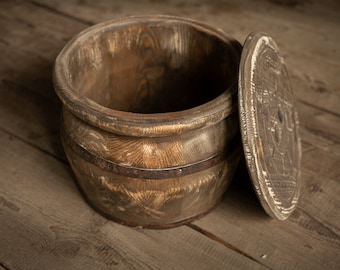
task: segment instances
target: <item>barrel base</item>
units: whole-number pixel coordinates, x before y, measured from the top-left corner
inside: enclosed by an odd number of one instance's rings
[[[195,215],[191,217],[187,217],[183,219],[169,223],[157,224],[141,224],[132,222],[128,222],[115,217],[110,215],[95,205],[88,197],[86,193],[79,184],[76,180],[75,182],[79,190],[87,204],[98,213],[107,219],[115,222],[119,224],[131,227],[145,229],[169,229],[177,227],[194,222],[194,221],[199,219],[203,217],[209,213],[218,206],[219,202],[223,199],[222,198],[212,207],[206,211],[197,215]]]

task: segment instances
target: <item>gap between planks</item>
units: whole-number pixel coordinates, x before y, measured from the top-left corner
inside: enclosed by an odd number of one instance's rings
[[[265,265],[260,261],[255,259],[255,258],[244,252],[238,248],[227,242],[219,237],[208,231],[198,226],[191,223],[189,224],[186,225],[186,226],[204,235],[212,240],[217,242],[221,244],[227,248],[232,250],[254,261],[255,262],[260,264],[268,269],[272,269]]]
[[[0,270],[12,270],[8,268],[1,262],[0,263]]]
[[[43,148],[36,144],[34,144],[28,139],[23,138],[25,137],[20,137],[20,136],[7,130],[0,126],[0,131],[1,131],[10,136],[26,144],[27,144],[37,150],[51,157],[52,157],[60,162],[61,162],[69,166],[69,162],[61,157]]]
[[[92,25],[96,22],[94,22],[84,19],[76,17],[61,11],[55,8],[49,6],[42,3],[37,2],[32,0],[28,0],[29,3],[36,7],[44,9],[48,11],[62,16],[69,19],[74,20],[81,23],[88,25]]]

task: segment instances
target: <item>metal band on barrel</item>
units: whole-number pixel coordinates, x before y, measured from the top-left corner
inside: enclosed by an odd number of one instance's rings
[[[72,151],[88,162],[93,164],[106,171],[121,175],[127,176],[132,178],[147,179],[160,179],[173,178],[180,177],[198,172],[212,167],[224,160],[240,146],[240,136],[236,136],[227,146],[225,150],[216,155],[206,159],[190,164],[167,168],[157,169],[152,169],[142,168],[123,166],[114,162],[110,161],[91,152],[85,148],[76,143],[66,132],[64,126],[62,126],[61,131],[62,137],[66,143],[70,147]]]

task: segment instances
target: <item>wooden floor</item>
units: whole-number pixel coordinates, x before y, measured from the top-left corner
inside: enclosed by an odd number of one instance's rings
[[[152,1],[32,0],[26,1],[0,0],[0,269],[254,269],[340,269],[340,45],[340,5],[338,1],[297,0],[243,1],[197,1]],[[59,139],[59,117],[61,105],[54,92],[51,77],[53,62],[57,54],[69,39],[84,28],[101,21],[130,14],[173,14],[205,21],[230,33],[242,43],[251,31],[265,31],[276,39],[286,61],[296,98],[300,119],[303,156],[301,175],[302,185],[301,197],[297,209],[287,221],[277,221],[267,217],[257,201],[245,172],[240,169],[222,203],[208,215],[188,225],[168,230],[150,230],[126,227],[105,219],[88,206],[76,187],[73,174],[65,158]]]

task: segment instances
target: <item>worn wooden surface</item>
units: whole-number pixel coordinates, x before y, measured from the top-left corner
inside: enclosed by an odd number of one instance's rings
[[[56,59],[53,78],[56,92],[64,104],[61,124],[64,149],[81,189],[93,206],[106,216],[120,223],[150,228],[167,228],[186,223],[209,212],[221,199],[231,181],[241,155],[236,97],[238,68],[241,46],[239,42],[203,23],[172,16],[151,15],[125,18],[97,25],[69,43]],[[85,96],[93,102],[84,101],[80,96]]]
[[[227,269],[340,269],[340,201],[339,196],[340,162],[340,46],[340,6],[337,1],[293,1],[289,0],[257,1],[130,1],[62,1],[56,0],[10,1],[1,0],[0,5],[0,227],[0,269]],[[53,90],[51,76],[53,61],[60,50],[72,36],[90,25],[103,20],[125,15],[146,14],[172,14],[201,20],[217,26],[230,33],[242,43],[246,36],[253,31],[269,32],[276,40],[284,56],[291,78],[300,120],[303,156],[301,173],[302,181],[302,193],[297,209],[287,221],[277,221],[267,217],[257,201],[242,167],[232,185],[226,193],[224,201],[208,215],[192,224],[169,230],[146,230],[125,227],[107,220],[91,209],[84,201],[75,184],[73,175],[63,153],[59,137],[59,118],[61,106]]]

